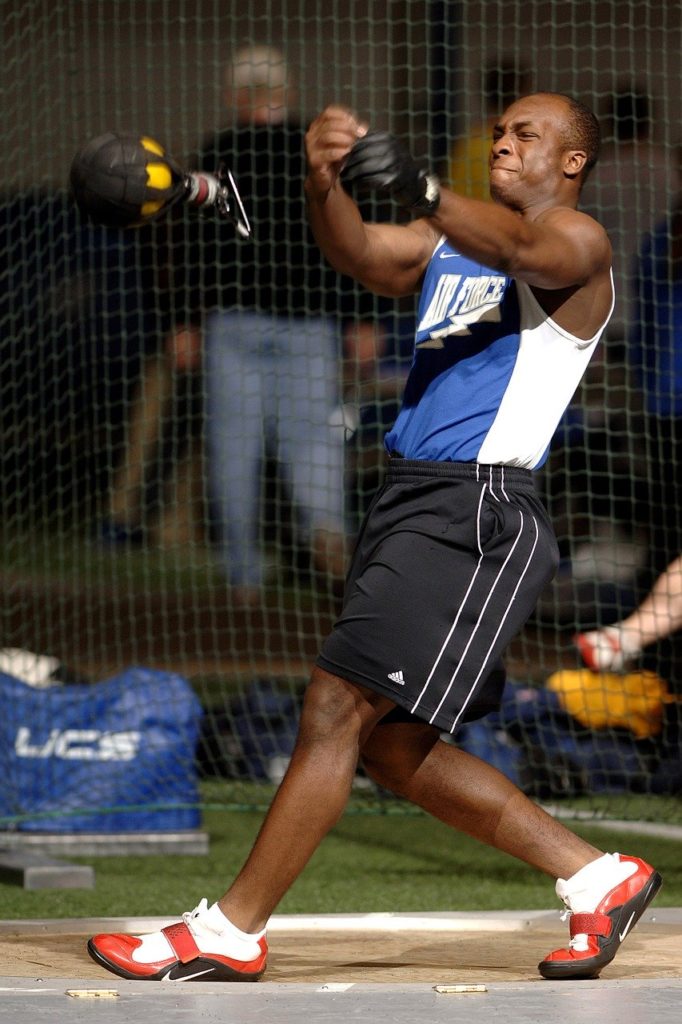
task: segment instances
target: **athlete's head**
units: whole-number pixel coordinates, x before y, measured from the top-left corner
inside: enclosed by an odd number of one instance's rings
[[[581,102],[563,94],[551,93],[535,93],[517,100],[506,109],[494,127],[490,161],[490,192],[495,200],[513,208],[522,209],[538,203],[576,205],[581,188],[598,155],[600,134],[598,121],[592,112]]]

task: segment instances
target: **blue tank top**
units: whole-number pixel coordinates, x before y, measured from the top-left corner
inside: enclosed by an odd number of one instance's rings
[[[596,335],[588,341],[575,337],[556,324],[541,308],[528,285],[463,257],[442,237],[435,248],[426,272],[419,303],[414,356],[401,407],[394,426],[384,439],[387,450],[411,459],[511,465],[531,469],[539,468],[547,458],[550,441],[595,349],[608,317]]]

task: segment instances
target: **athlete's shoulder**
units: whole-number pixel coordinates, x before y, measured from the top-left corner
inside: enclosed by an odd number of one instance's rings
[[[414,233],[433,251],[440,240],[445,237],[440,230],[437,229],[428,218],[415,218],[405,225],[407,228]]]
[[[536,218],[535,223],[555,231],[564,238],[567,244],[571,245],[575,243],[588,250],[600,261],[610,264],[612,256],[611,242],[605,229],[593,216],[576,208],[565,206],[556,206],[545,211]]]
[[[606,232],[604,228],[594,216],[580,209],[568,206],[554,206],[544,211],[535,219],[535,223],[586,231],[606,237]]]

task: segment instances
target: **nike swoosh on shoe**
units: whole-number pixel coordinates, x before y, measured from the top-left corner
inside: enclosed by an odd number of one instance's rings
[[[160,979],[163,982],[182,982],[189,981],[207,974],[214,972],[215,968],[209,968],[205,970],[199,971],[193,974],[179,977],[173,977],[173,972],[176,968],[174,967]]]

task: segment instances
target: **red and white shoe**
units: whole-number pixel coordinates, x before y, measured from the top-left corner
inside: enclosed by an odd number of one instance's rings
[[[663,884],[660,875],[649,865],[640,859],[613,854],[607,854],[588,865],[567,881],[559,879],[556,885],[557,895],[565,902],[571,937],[568,947],[551,952],[537,967],[543,977],[550,980],[596,978],[604,967],[613,959],[622,943]]]
[[[616,626],[608,626],[597,630],[576,634],[573,639],[586,666],[593,671],[602,671],[621,672],[634,660],[641,654],[641,649],[635,637],[630,633]]]
[[[265,931],[254,935],[241,932],[226,919],[215,903],[209,908],[204,898],[195,910],[182,915],[182,921],[155,932],[140,936],[121,934],[98,934],[88,941],[88,950],[93,959],[111,971],[127,979],[166,981],[219,981],[242,982],[257,981],[266,970],[267,944]]]

